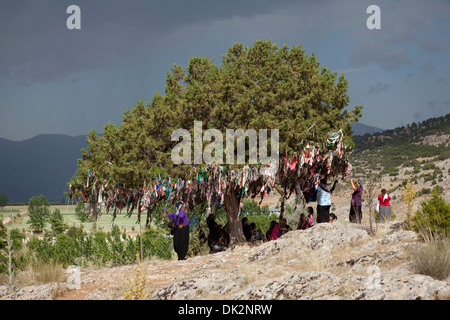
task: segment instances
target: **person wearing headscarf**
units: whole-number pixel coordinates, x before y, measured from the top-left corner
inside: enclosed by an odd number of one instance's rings
[[[362,219],[362,203],[361,199],[362,197],[363,187],[361,182],[359,179],[357,180],[350,178],[350,180],[352,187],[352,194],[350,212],[349,217],[349,221],[353,223],[361,223]]]
[[[173,234],[173,241],[174,249],[178,256],[178,260],[185,260],[189,245],[189,220],[186,213],[184,209],[184,204],[181,200],[175,204],[176,211],[168,215],[169,219],[175,221],[175,228]]]
[[[379,203],[379,218],[378,216],[379,222],[381,222],[390,221],[391,217],[391,209],[389,201],[391,200],[391,198],[388,194],[386,190],[387,189],[382,189],[381,192],[378,197]]]

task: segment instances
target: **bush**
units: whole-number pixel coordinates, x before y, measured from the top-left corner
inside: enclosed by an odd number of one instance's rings
[[[48,263],[52,261],[64,265],[87,263],[89,262],[97,266],[104,266],[108,264],[122,264],[134,262],[136,258],[136,254],[140,252],[140,240],[138,236],[134,239],[129,236],[121,236],[119,230],[114,230],[110,233],[105,233],[101,231],[97,231],[90,235],[79,229],[72,227],[67,234],[59,234],[54,241],[47,238],[41,240],[37,238],[33,238],[29,241],[28,246],[31,255],[36,256],[40,261]],[[155,256],[161,259],[170,259],[172,256],[172,238],[165,238],[163,234],[152,229],[148,229],[143,235],[143,246],[144,258]]]
[[[410,226],[424,238],[433,238],[437,235],[447,237],[450,233],[450,203],[447,203],[442,197],[440,193],[442,190],[434,186],[431,199],[422,201],[420,204],[421,207],[410,220]]]
[[[265,215],[267,216],[271,214],[267,205],[262,207],[261,208],[255,200],[244,200],[241,212],[241,216],[258,216]]]
[[[155,256],[161,259],[172,259],[173,244],[173,240],[169,237],[165,237],[163,233],[156,230],[152,228],[148,228],[142,236],[142,240],[143,250],[144,257],[150,257]],[[139,236],[135,239],[139,244]]]
[[[84,208],[84,204],[81,200],[77,205],[75,209],[75,215],[78,220],[83,223],[89,221],[89,212],[85,211]]]

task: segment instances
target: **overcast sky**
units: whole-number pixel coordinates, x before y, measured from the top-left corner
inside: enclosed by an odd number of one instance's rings
[[[300,44],[308,54],[314,53],[322,64],[333,71],[345,74],[349,82],[350,107],[363,104],[364,115],[360,122],[384,129],[388,129],[450,113],[450,1],[436,0],[427,1],[405,0],[394,1],[362,0],[337,1],[213,0],[146,1],[90,0],[0,0],[0,137],[17,141],[27,139],[39,134],[58,133],[74,136],[87,134],[90,129],[97,129],[100,133],[107,122],[120,124],[124,110],[132,108],[139,99],[149,102],[156,92],[164,93],[166,75],[174,63],[185,66],[191,56],[215,57],[218,64],[222,63],[222,56],[233,43],[240,42],[251,47],[256,39],[271,40],[281,46],[285,44],[291,47]],[[68,5],[78,5],[81,10],[81,30],[69,30],[65,22],[71,15],[66,13]],[[365,11],[372,4],[378,5],[381,11],[381,29],[368,30],[366,22],[370,15]]]

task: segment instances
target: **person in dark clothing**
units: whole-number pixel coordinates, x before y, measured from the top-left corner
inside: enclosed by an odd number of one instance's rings
[[[301,212],[300,219],[297,229],[300,230],[304,230],[308,228],[309,226],[309,222],[305,214]]]
[[[184,203],[180,200],[176,205],[176,211],[170,214],[169,215],[169,219],[175,221],[175,228],[173,232],[173,241],[174,249],[178,256],[178,260],[185,260],[189,245],[189,220],[184,209]]]
[[[247,217],[243,217],[245,218],[242,218],[243,232],[246,239],[249,243],[251,241],[252,233],[251,226],[250,228],[249,222]]]
[[[280,220],[280,228],[278,232],[278,237],[280,237],[289,231],[292,231],[292,228],[288,225],[287,224],[287,220],[284,218]]]
[[[251,242],[256,241],[261,241],[265,242],[266,240],[263,233],[261,229],[256,229],[256,225],[253,221],[251,224],[250,222],[251,232],[252,230],[252,235]]]
[[[209,231],[208,240],[208,245],[210,248],[210,253],[220,252],[226,250],[228,245],[228,235],[225,231],[220,225],[215,222],[215,216],[214,212],[207,217],[207,223]]]

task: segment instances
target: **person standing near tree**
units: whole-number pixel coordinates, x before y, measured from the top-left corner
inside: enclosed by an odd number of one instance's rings
[[[362,203],[361,199],[362,197],[363,187],[361,182],[358,178],[358,181],[351,178],[348,180],[350,180],[352,187],[352,195],[350,211],[349,217],[349,221],[353,223],[361,223],[362,219]]]
[[[391,198],[387,193],[386,189],[382,189],[381,192],[378,197],[379,203],[379,214],[378,218],[379,222],[386,222],[386,221],[390,222],[391,214],[391,209],[389,201],[391,200]]]
[[[242,218],[243,232],[246,239],[249,243],[251,241],[252,233],[251,226],[250,228],[249,222],[247,217],[243,217],[245,218]]]
[[[329,216],[331,204],[331,195],[334,190],[337,180],[334,183],[331,190],[327,184],[327,178],[322,178],[317,186],[317,223],[329,222]]]
[[[175,222],[175,227],[173,233],[173,241],[174,249],[178,256],[178,260],[185,260],[189,245],[189,220],[186,213],[184,209],[186,207],[182,201],[178,201],[175,206],[177,210],[169,215],[169,219]]]

